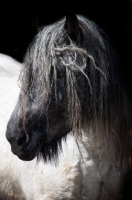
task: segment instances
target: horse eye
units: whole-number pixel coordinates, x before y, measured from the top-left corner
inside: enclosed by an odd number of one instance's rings
[[[58,102],[61,102],[63,98],[62,92],[60,91],[58,91],[58,96],[57,94],[58,98]]]
[[[57,72],[57,79],[61,79],[62,77],[62,72]]]

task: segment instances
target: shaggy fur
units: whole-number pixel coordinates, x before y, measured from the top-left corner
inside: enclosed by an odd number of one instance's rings
[[[21,163],[22,168],[20,171],[29,167],[24,161],[29,161],[32,177],[29,170],[25,176],[32,178],[28,183],[38,188],[36,195],[32,192],[33,186],[29,192],[22,186],[26,200],[34,199],[57,200],[63,199],[74,200],[90,199],[88,200],[117,200],[121,199],[123,190],[127,182],[130,177],[132,165],[132,142],[131,138],[132,128],[132,101],[129,91],[125,90],[126,82],[122,82],[121,75],[121,63],[113,49],[112,45],[107,36],[96,24],[82,16],[68,13],[66,17],[48,26],[42,28],[29,47],[25,56],[20,77],[20,84],[21,86],[18,101],[7,125],[6,136],[11,145],[11,151],[23,161],[15,161]],[[36,157],[40,158],[36,165]],[[39,168],[35,171],[34,165]],[[58,162],[54,166],[56,158]],[[64,171],[64,177],[60,172]],[[34,175],[36,183],[33,183]],[[39,174],[42,169],[43,175]]]
[[[106,145],[109,145],[113,147],[113,153],[115,156],[115,160],[121,162],[122,156],[128,161],[131,156],[131,137],[130,130],[132,129],[131,116],[131,101],[127,93],[124,89],[120,80],[119,68],[120,64],[116,57],[115,53],[112,48],[109,39],[99,27],[91,21],[86,19],[81,16],[78,16],[79,20],[79,34],[77,42],[75,43],[68,37],[65,28],[65,18],[51,25],[44,27],[38,34],[29,48],[25,57],[21,80],[22,84],[20,106],[23,116],[20,118],[26,119],[23,123],[28,123],[26,117],[27,111],[25,105],[30,106],[31,101],[34,101],[37,106],[37,109],[45,112],[46,105],[49,105],[53,95],[53,92],[57,103],[57,92],[59,86],[62,93],[65,93],[65,109],[68,110],[68,117],[72,122],[72,130],[81,133],[82,129],[88,129],[88,127],[93,127],[93,134],[96,134],[95,138],[104,138]],[[51,144],[43,147],[42,153],[43,157],[47,156],[53,158],[54,150],[56,155],[58,150],[56,149],[59,144],[56,141]],[[47,155],[52,151],[53,155]],[[98,130],[101,125],[101,131]],[[32,110],[32,112],[36,112],[36,110]],[[31,119],[33,114],[31,113]]]
[[[86,199],[88,188],[88,183],[90,185],[94,183],[96,179],[96,166],[90,156],[87,152],[87,148],[85,144],[88,144],[88,139],[82,136],[81,143],[79,141],[79,146],[83,156],[83,160],[77,146],[76,141],[72,133],[69,133],[66,141],[62,141],[62,151],[59,153],[58,164],[59,165],[55,166],[54,162],[48,163],[44,163],[42,159],[38,162],[36,158],[31,161],[23,161],[21,160],[11,152],[10,143],[6,140],[5,135],[7,124],[19,96],[20,90],[20,85],[18,81],[19,76],[22,64],[18,62],[10,57],[2,54],[0,54],[0,120],[0,184],[0,200],[61,200],[79,200]],[[96,191],[100,190],[97,184],[95,189],[94,187],[94,194],[93,196],[92,187],[89,196],[96,198]],[[90,173],[87,180],[87,173],[86,166]],[[98,182],[100,182],[100,178],[98,174]]]

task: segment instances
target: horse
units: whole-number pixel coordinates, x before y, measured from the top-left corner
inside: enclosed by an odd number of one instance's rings
[[[10,146],[5,137],[6,127],[14,108],[20,93],[19,77],[22,69],[22,64],[17,61],[13,58],[4,54],[0,54],[0,97],[0,135],[0,156],[1,160],[0,167],[0,200],[32,200],[30,199],[37,200],[35,199],[44,200],[49,200],[61,198],[67,196],[71,196],[73,188],[73,182],[72,177],[76,177],[78,173],[78,167],[74,167],[79,165],[78,155],[80,156],[74,140],[71,133],[67,138],[67,142],[62,140],[62,145],[63,153],[60,152],[59,159],[59,165],[57,166],[53,163],[45,163],[41,160],[38,162],[37,158],[36,158],[29,162],[18,159],[10,150]],[[69,183],[65,187],[63,186],[65,183]],[[61,176],[58,180],[57,176]],[[71,187],[71,192],[69,188],[69,187]]]
[[[0,143],[1,153],[0,175],[1,179],[0,188],[1,199],[20,200],[80,200],[86,199],[91,200],[122,200],[123,191],[132,174],[132,133],[132,101],[131,92],[127,87],[127,79],[123,77],[122,68],[123,70],[122,62],[109,37],[96,23],[82,15],[67,12],[63,18],[51,24],[41,27],[28,48],[22,63],[15,65],[13,62],[11,67],[7,69],[5,65],[0,76],[3,77],[2,72],[6,75],[1,79],[0,90],[0,108],[1,138]]]

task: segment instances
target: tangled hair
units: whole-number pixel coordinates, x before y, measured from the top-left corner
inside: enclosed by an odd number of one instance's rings
[[[31,101],[36,104],[40,111],[40,117],[45,112],[52,100],[52,95],[54,94],[55,101],[58,102],[58,88],[61,88],[62,94],[65,89],[65,98],[64,105],[67,110],[69,119],[73,122],[73,132],[75,131],[81,133],[82,129],[87,131],[91,128],[94,135],[97,140],[105,137],[105,141],[109,141],[114,153],[116,153],[116,158],[126,157],[126,160],[131,157],[129,149],[131,148],[130,133],[132,124],[131,119],[131,103],[129,97],[121,84],[118,66],[119,66],[119,62],[110,42],[108,38],[105,34],[96,24],[82,16],[78,15],[79,28],[77,41],[72,40],[67,34],[65,22],[65,18],[51,25],[42,28],[28,49],[27,53],[24,60],[23,68],[20,79],[22,83],[19,104],[23,114],[24,124],[27,120],[25,109],[30,108]],[[37,110],[34,109],[28,118],[31,118],[33,113]]]

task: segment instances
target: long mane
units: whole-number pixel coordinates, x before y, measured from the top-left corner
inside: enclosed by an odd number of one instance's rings
[[[79,27],[79,36],[76,44],[67,35],[65,28],[65,18],[51,25],[42,28],[31,44],[24,59],[23,69],[21,75],[21,80],[22,84],[20,96],[20,105],[24,116],[24,109],[23,105],[28,105],[29,99],[33,101],[35,98],[35,103],[39,106],[41,111],[45,111],[45,105],[49,104],[53,90],[54,88],[54,93],[57,94],[57,85],[59,80],[58,75],[58,71],[60,77],[60,88],[66,87],[66,103],[69,118],[73,121],[73,127],[72,131],[81,134],[82,130],[90,135],[91,131],[97,143],[102,138],[109,147],[113,148],[113,154],[116,154],[115,159],[120,160],[123,156],[127,160],[131,160],[130,151],[131,147],[130,130],[132,129],[131,112],[131,102],[129,96],[121,83],[119,71],[120,64],[109,40],[107,36],[96,24],[91,21],[86,19],[82,16],[78,15]],[[61,83],[62,78],[65,78],[64,87]],[[56,103],[58,98],[56,94]],[[28,99],[27,96],[27,91],[28,93]]]

